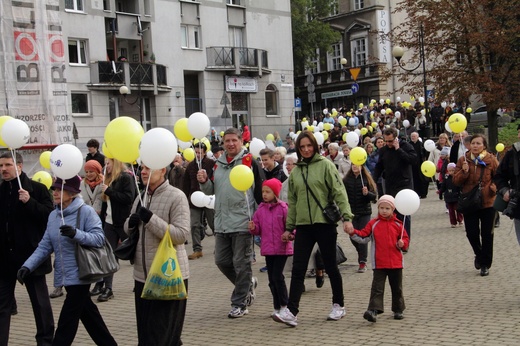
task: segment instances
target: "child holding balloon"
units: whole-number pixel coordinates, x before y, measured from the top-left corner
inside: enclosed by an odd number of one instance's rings
[[[283,272],[288,257],[293,254],[292,242],[282,240],[282,236],[285,231],[285,225],[288,208],[287,204],[279,199],[279,195],[282,188],[282,183],[277,179],[273,178],[263,182],[262,187],[262,195],[263,201],[258,208],[249,224],[249,230],[251,234],[261,236],[262,240],[261,245],[261,255],[265,256],[270,289],[273,297],[274,314],[287,307],[288,301],[288,293]]]
[[[384,312],[384,306],[383,302],[386,277],[388,277],[392,293],[392,308],[394,319],[399,320],[404,319],[403,312],[405,307],[402,286],[403,255],[401,251],[407,250],[409,243],[409,239],[407,232],[403,232],[403,223],[394,215],[395,205],[395,199],[389,195],[384,195],[377,201],[378,211],[378,216],[370,221],[362,230],[354,230],[349,233],[354,241],[367,244],[372,239],[371,260],[373,267],[373,278],[370,299],[368,309],[362,317],[371,322],[376,322],[377,315]]]

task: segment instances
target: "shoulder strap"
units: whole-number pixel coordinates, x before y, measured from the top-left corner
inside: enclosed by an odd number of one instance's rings
[[[310,188],[307,182],[307,179],[304,173],[302,168],[302,176],[306,186],[307,190],[308,191],[309,191],[311,195],[316,202],[318,206],[322,211],[324,210],[319,201],[316,197],[313,192]]]
[[[84,203],[82,203],[78,209],[76,219],[76,227],[74,228],[79,229],[80,229],[80,222],[81,208],[83,207]]]

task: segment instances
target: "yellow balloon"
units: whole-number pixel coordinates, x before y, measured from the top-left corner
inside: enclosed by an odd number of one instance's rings
[[[332,117],[336,117],[338,114],[337,110],[334,109],[332,112]]]
[[[307,120],[305,116],[301,121],[304,122],[308,121]]]
[[[194,160],[195,158],[195,152],[193,148],[186,148],[182,153],[183,156],[186,161],[190,162]]]
[[[424,161],[421,166],[421,171],[423,174],[425,176],[430,178],[434,176],[436,172],[436,168],[434,163],[430,161]]]
[[[107,148],[109,148],[111,154],[118,160],[125,163],[131,163],[137,160],[139,156],[139,147],[142,136],[144,135],[144,131],[141,125],[135,119],[125,116],[124,116],[113,119],[108,125],[105,130],[104,138]]]
[[[505,148],[505,147],[503,143],[499,143],[495,146],[497,147],[495,148],[497,152],[502,152]]]
[[[465,130],[467,126],[467,120],[465,116],[460,113],[455,113],[450,116],[448,120],[449,126],[451,130],[455,133],[459,133]]]
[[[328,131],[332,129],[333,127],[333,125],[329,123],[324,123],[323,126],[324,130]]]
[[[385,102],[388,106],[389,105],[391,104],[391,100],[390,99],[386,99]]]
[[[4,124],[9,120],[13,119],[15,119],[10,116],[4,115],[5,116],[0,116],[0,146],[7,147],[7,145],[3,140],[1,137],[1,131]]]
[[[472,113],[472,109],[473,108],[470,107],[466,108],[466,113]]]
[[[339,121],[342,126],[346,126],[347,122],[347,119],[345,118],[343,118]]]
[[[52,177],[48,172],[44,171],[38,171],[33,175],[32,180],[43,184],[48,188],[49,190],[52,185],[53,181]],[[49,160],[49,164],[50,166],[50,162]]]
[[[364,148],[360,147],[356,147],[351,150],[350,154],[350,158],[352,163],[358,165],[362,165],[366,162],[367,158],[367,154]]]
[[[254,175],[251,169],[245,165],[237,165],[231,170],[230,175],[230,182],[233,187],[237,190],[246,192],[253,185],[254,179]]]
[[[220,133],[220,137],[223,137],[224,135],[224,131],[221,131]]]
[[[363,103],[359,103],[358,108],[358,109],[362,109],[364,106],[364,104]]]
[[[266,140],[270,141],[274,141],[274,136],[273,134],[269,134],[266,136]]]
[[[313,132],[314,132],[314,126],[310,125],[308,127],[307,125],[307,130]]]
[[[41,166],[47,169],[50,169],[50,160],[52,152],[50,151],[46,151],[42,152],[39,158],[39,159]]]
[[[113,155],[107,147],[106,142],[103,142],[102,147],[102,152],[106,158],[113,159],[114,157]]]
[[[368,129],[366,128],[362,128],[360,131],[362,135],[366,135],[368,133]]]
[[[327,140],[329,136],[328,132],[326,131],[322,131],[322,134],[324,138],[324,140]]]
[[[188,142],[192,140],[193,136],[191,134],[188,129],[188,118],[182,118],[178,120],[177,120],[174,126],[174,133],[176,137],[180,140],[184,142]]]
[[[376,122],[372,122],[371,125],[373,128],[377,128],[378,124]]]
[[[412,95],[410,98],[411,101],[414,101],[415,99],[414,95],[413,97]]]
[[[347,133],[344,133],[342,137],[343,142],[346,142],[347,137]]]

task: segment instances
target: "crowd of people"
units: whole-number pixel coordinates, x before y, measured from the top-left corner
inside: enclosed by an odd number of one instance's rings
[[[31,301],[36,324],[36,340],[39,345],[72,345],[80,320],[96,344],[112,345],[116,343],[91,297],[102,303],[115,299],[112,274],[96,282],[79,279],[74,250],[75,245],[99,246],[106,239],[114,249],[131,233],[138,232],[139,238],[134,260],[135,308],[139,345],[180,345],[187,300],[158,301],[141,298],[147,274],[161,239],[168,231],[176,249],[184,283],[188,290],[189,262],[203,257],[203,239],[210,234],[215,236],[214,260],[217,268],[232,284],[228,318],[240,318],[247,315],[256,298],[257,277],[253,276],[254,244],[260,244],[260,255],[265,256],[268,285],[272,293],[273,321],[296,327],[305,278],[315,256],[321,257],[316,284],[321,288],[325,272],[331,284],[331,309],[326,319],[338,320],[345,316],[343,281],[337,262],[337,226],[348,234],[357,253],[358,273],[366,273],[369,262],[374,270],[369,305],[363,317],[373,323],[384,310],[383,296],[387,276],[392,290],[392,310],[395,320],[404,319],[403,256],[410,247],[412,218],[396,210],[394,197],[402,189],[413,189],[420,198],[426,198],[433,179],[439,200],[446,204],[448,227],[464,227],[474,256],[474,266],[483,277],[489,275],[493,257],[493,230],[497,225],[497,213],[494,207],[495,197],[515,205],[511,214],[520,244],[520,209],[516,208],[518,198],[520,141],[500,161],[490,152],[484,135],[463,132],[451,136],[441,128],[434,151],[426,152],[421,142],[421,113],[403,109],[402,118],[395,116],[396,110],[381,112],[385,107],[373,113],[358,114],[356,126],[341,126],[336,118],[325,115],[332,128],[326,141],[320,146],[312,131],[305,129],[295,136],[291,127],[284,143],[276,132],[275,149],[265,148],[255,158],[244,145],[251,133],[234,128],[227,129],[220,138],[212,128],[211,148],[202,143],[195,145],[196,159],[188,163],[179,154],[168,167],[152,170],[143,164],[137,172],[116,159],[102,157],[97,140],[88,141],[89,152],[84,167],[85,176],[54,180],[51,193],[41,184],[30,180],[24,172],[22,155],[8,152],[0,154],[0,169],[3,181],[0,186],[0,255],[4,264],[0,273],[0,345],[8,345],[10,317],[16,306],[14,294],[16,280],[25,285]],[[352,164],[349,155],[353,147],[345,143],[341,133],[366,128],[357,145],[366,149],[368,157],[364,165]],[[252,169],[254,181],[246,191],[235,190],[230,180],[231,170],[240,164]],[[477,187],[481,188],[481,207],[461,214],[457,207],[459,196]],[[214,196],[214,208],[194,206],[189,196],[198,191]],[[49,299],[62,296],[66,294],[56,329]],[[419,169],[424,161],[432,161],[438,170],[434,178],[426,178]],[[54,291],[49,294],[44,276],[52,271],[50,253],[54,253]],[[413,118],[414,128],[403,127],[401,121]],[[286,271],[292,272],[289,289],[284,279]],[[443,121],[447,115],[437,110],[431,113]],[[372,203],[377,203],[377,215],[372,215]],[[185,248],[191,242],[192,253],[188,255]]]

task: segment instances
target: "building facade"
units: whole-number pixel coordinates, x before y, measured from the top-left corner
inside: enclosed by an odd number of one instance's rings
[[[146,130],[157,126],[172,130],[177,120],[198,111],[207,113],[213,127],[220,131],[228,127],[248,125],[253,136],[261,138],[275,130],[284,131],[293,121],[294,92],[290,6],[290,1],[203,0],[0,0],[1,26],[4,35],[0,51],[1,78],[6,82],[0,88],[0,112],[26,121],[31,127],[30,145],[74,143],[83,151],[89,138],[102,140],[106,125],[117,116],[129,116],[139,121]]]

